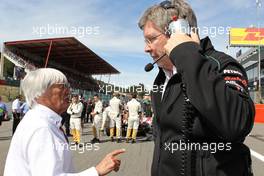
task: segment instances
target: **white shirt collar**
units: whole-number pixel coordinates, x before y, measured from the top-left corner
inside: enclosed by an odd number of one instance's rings
[[[173,70],[172,74],[171,72],[164,69],[162,69],[165,74],[167,80],[168,80],[174,75],[177,73],[177,70],[175,66],[173,66]]]
[[[59,128],[61,127],[61,123],[62,117],[54,111],[49,108],[46,106],[39,104],[35,104],[37,105],[34,105],[32,109],[35,110],[33,109],[38,109],[38,111],[43,111],[41,112],[45,113],[45,118],[47,118],[48,122],[49,122],[55,125]]]
[[[162,69],[165,74],[166,78],[165,83],[164,81],[164,86],[162,92],[162,97],[161,97],[162,99],[165,92],[165,90],[169,81],[173,75],[175,75],[177,72],[177,70],[175,66],[173,66],[173,70],[172,74],[171,72],[164,69]]]

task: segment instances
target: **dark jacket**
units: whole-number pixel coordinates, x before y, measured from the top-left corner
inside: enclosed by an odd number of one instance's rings
[[[201,40],[200,46],[193,42],[189,42],[181,44],[173,49],[170,55],[171,60],[177,69],[177,73],[172,77],[168,83],[162,99],[161,89],[152,92],[153,109],[155,115],[153,121],[155,144],[154,154],[152,166],[152,176],[195,176],[246,176],[251,174],[251,161],[249,148],[242,143],[253,127],[255,110],[254,105],[249,95],[247,85],[248,82],[246,74],[242,66],[233,58],[221,52],[216,51],[213,47],[209,38]],[[164,72],[160,69],[154,83],[155,87],[161,88],[166,78]]]

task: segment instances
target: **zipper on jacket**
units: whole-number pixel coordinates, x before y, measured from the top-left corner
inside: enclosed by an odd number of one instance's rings
[[[186,86],[183,82],[181,85],[181,88],[184,96],[183,111],[183,121],[182,119],[183,125],[182,138],[183,142],[187,144],[189,138],[192,132],[193,125],[194,121],[194,119],[193,115],[195,110],[194,109],[187,95],[186,90]],[[181,176],[185,176],[186,174],[187,158],[187,154],[188,154],[186,150],[182,151],[181,152],[181,169],[180,174]],[[195,173],[195,168],[191,167],[191,173]],[[192,154],[190,155],[193,155],[193,152],[191,152]],[[191,157],[192,159],[192,156]]]

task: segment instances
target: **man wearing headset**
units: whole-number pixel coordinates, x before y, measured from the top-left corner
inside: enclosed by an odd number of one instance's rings
[[[158,5],[154,5],[145,11],[139,22],[139,26],[143,31],[146,43],[145,48],[145,52],[149,53],[153,59],[159,65],[159,72],[153,84],[159,87],[159,91],[153,91],[152,98],[153,108],[155,116],[153,120],[155,145],[152,167],[152,176],[170,176],[179,175],[183,176],[200,175],[231,176],[252,175],[250,152],[247,146],[242,143],[252,129],[254,120],[254,105],[249,95],[247,84],[248,82],[245,70],[242,67],[235,59],[221,52],[216,51],[207,36],[205,39],[200,40],[197,31],[189,33],[190,35],[177,31],[169,36],[168,31],[169,25],[174,18],[186,20],[193,29],[197,27],[196,17],[190,6],[184,0],[172,0],[163,2]]]

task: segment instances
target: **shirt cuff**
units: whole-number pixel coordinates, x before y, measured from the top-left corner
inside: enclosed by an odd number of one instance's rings
[[[83,171],[83,172],[80,173],[80,176],[99,176],[99,175],[96,169],[94,168],[96,167],[92,167],[88,169]]]

